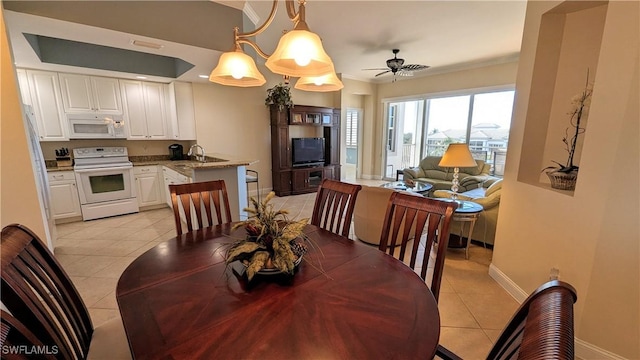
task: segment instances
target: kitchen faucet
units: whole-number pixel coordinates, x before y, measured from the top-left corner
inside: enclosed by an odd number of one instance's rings
[[[206,154],[205,150],[202,146],[198,144],[195,144],[190,147],[187,156],[194,156],[197,161],[206,162]],[[198,154],[198,148],[200,149],[201,153],[202,154]]]

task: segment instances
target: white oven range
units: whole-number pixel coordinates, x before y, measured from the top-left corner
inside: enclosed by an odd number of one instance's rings
[[[133,213],[139,211],[136,193],[135,179],[133,175],[133,164],[129,161],[127,147],[91,147],[89,148],[77,148],[73,150],[75,162],[74,170],[81,204],[83,220],[89,220],[124,214]]]

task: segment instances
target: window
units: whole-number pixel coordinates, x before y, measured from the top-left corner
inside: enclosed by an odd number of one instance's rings
[[[358,133],[358,110],[347,110],[346,117],[346,147],[357,147],[358,137],[357,139]]]
[[[473,156],[478,160],[484,160],[493,165],[494,161],[493,157],[496,150],[506,150],[508,142],[514,95],[514,90],[494,92],[480,92],[457,96],[427,99],[428,106],[427,119],[427,139],[425,147],[425,155],[441,156],[449,143],[468,143]]]
[[[396,169],[416,166],[423,157],[430,156],[442,156],[450,143],[468,143],[475,160],[482,160],[492,165],[492,169],[497,175],[502,170],[496,171],[494,154],[499,153],[504,157],[507,146],[515,91],[510,90],[491,91],[487,90],[477,91],[460,92],[453,96],[425,97],[386,103],[387,115],[385,120],[386,139],[385,174],[387,178],[394,176]]]

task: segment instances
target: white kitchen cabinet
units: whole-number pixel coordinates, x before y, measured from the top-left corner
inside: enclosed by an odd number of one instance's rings
[[[191,182],[191,178],[181,174],[169,168],[163,166],[164,188],[166,196],[165,197],[166,202],[169,207],[172,207],[171,195],[168,186],[174,184],[182,184]]]
[[[66,113],[85,113],[97,112],[105,114],[122,114],[122,103],[118,79],[114,78],[98,77],[75,74],[68,74],[60,73],[59,76],[64,109]]]
[[[26,70],[31,103],[35,117],[37,127],[38,135],[40,141],[65,141],[69,140],[67,122],[62,105],[59,82],[57,73],[53,72],[33,70]]]
[[[168,116],[170,127],[170,135],[173,140],[196,140],[196,127],[194,106],[193,97],[193,92],[191,83],[181,82],[173,82],[168,85],[168,102],[169,106],[167,107],[169,112]]]
[[[167,127],[165,96],[165,89],[166,85],[158,83],[136,81],[132,80],[120,80],[121,91],[123,103],[124,118],[129,130],[129,140],[144,140],[169,139]]]
[[[152,166],[137,166],[133,168],[137,190],[137,198],[139,207],[163,204],[165,201],[162,195],[163,185],[163,180],[158,171],[158,166],[154,165]]]
[[[73,171],[62,171],[60,172],[52,172],[48,173],[49,186],[51,199],[51,206],[53,218],[55,220],[74,217],[81,217],[82,215],[78,192],[76,184],[75,175]]]
[[[32,105],[31,97],[29,87],[29,83],[26,70],[22,69],[16,69],[18,82],[21,96],[21,100],[24,105]]]

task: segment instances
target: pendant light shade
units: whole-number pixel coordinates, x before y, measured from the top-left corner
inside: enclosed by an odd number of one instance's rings
[[[223,53],[220,57],[218,64],[210,74],[209,81],[224,85],[228,85],[242,87],[250,87],[261,86],[267,82],[264,76],[259,72],[253,59],[240,50],[239,46],[235,51]]]
[[[327,92],[341,90],[344,86],[340,79],[336,75],[332,66],[332,72],[328,74],[317,77],[301,77],[296,83],[294,87],[297,89],[305,91],[322,92]]]
[[[266,61],[266,67],[275,73],[292,77],[297,77],[320,76],[333,71],[333,63],[323,48],[320,38],[317,34],[303,29],[295,29],[288,32],[282,36],[275,51]]]

